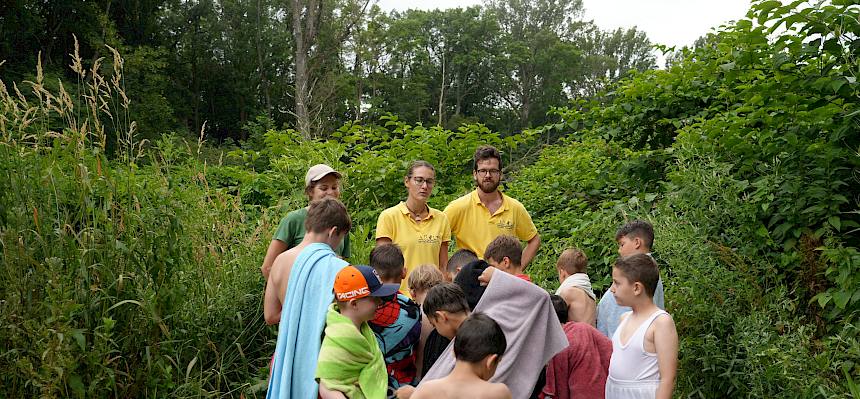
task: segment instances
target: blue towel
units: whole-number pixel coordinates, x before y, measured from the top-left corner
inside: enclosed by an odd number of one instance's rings
[[[328,245],[320,243],[312,243],[298,255],[291,271],[280,321],[276,349],[266,398],[316,399],[318,395],[318,385],[314,378],[321,344],[321,338],[325,325],[327,309],[334,299],[333,286],[336,274],[349,263],[338,258]]]

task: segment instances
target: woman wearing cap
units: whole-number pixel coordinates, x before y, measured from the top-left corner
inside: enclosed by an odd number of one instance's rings
[[[406,200],[382,212],[378,219],[376,234],[376,244],[380,245],[393,242],[399,246],[403,253],[407,275],[421,264],[434,264],[445,274],[448,260],[448,245],[450,241],[451,227],[444,213],[427,205],[436,181],[435,176],[435,169],[429,162],[418,160],[411,163],[404,178],[404,182],[408,195]],[[401,283],[401,292],[408,292],[405,277]]]
[[[289,212],[281,221],[273,236],[272,240],[267,250],[261,270],[265,278],[268,279],[268,275],[274,261],[279,254],[299,244],[304,237],[305,231],[304,223],[308,213],[308,207]],[[318,164],[313,166],[307,171],[305,179],[305,192],[310,202],[328,197],[340,199],[340,173],[329,166],[324,164]],[[333,249],[340,257],[345,259],[350,256],[350,243],[348,234],[339,247]]]

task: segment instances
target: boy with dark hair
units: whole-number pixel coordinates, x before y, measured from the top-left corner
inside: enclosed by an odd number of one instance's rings
[[[369,256],[370,260],[370,264],[377,272],[382,280],[396,280],[399,282],[405,278],[404,257],[402,252],[396,243],[378,245],[372,249]]]
[[[642,241],[641,245],[649,249],[653,246],[654,234],[653,227],[649,222],[642,220],[634,220],[619,228],[616,232],[615,240],[618,241],[626,237],[630,243],[637,239]]]
[[[345,207],[338,199],[326,198],[321,200],[314,201],[309,205],[304,223],[306,232],[301,242],[296,246],[278,255],[273,263],[266,286],[264,297],[264,316],[267,324],[277,324],[281,318],[281,311],[292,265],[301,252],[312,243],[324,243],[333,249],[337,247],[348,234],[351,227],[351,221]]]
[[[486,289],[474,309],[475,313],[484,312],[498,323],[508,340],[508,347],[491,381],[504,383],[515,398],[527,398],[533,390],[539,377],[540,371],[554,355],[562,351],[567,345],[567,340],[559,323],[552,323],[556,318],[548,293],[540,287],[504,272],[494,273],[495,267],[486,267],[478,279],[486,285]],[[453,331],[445,330],[450,326],[462,327],[462,321],[458,319],[468,314],[468,304],[462,289],[451,289],[450,299],[437,301],[453,307],[444,312],[434,311],[437,307],[436,291],[444,286],[436,286],[425,299],[425,315],[436,314],[436,320],[431,319],[443,335],[454,336]],[[450,345],[426,373],[421,384],[445,377],[456,367],[456,358]],[[440,316],[445,313],[452,314],[445,323]],[[442,294],[439,299],[444,299]]]
[[[557,295],[551,295],[552,302],[569,344],[563,351],[553,357],[546,367],[546,382],[541,391],[540,398],[566,399],[575,398],[603,398],[610,359],[612,352],[612,342],[589,324],[578,322],[564,322],[568,317],[568,306],[564,299]]]
[[[493,240],[488,246],[484,254],[485,259],[489,265],[499,269],[527,281],[531,282],[529,276],[523,273],[523,268],[521,264],[522,254],[522,247],[520,241],[515,237],[508,235],[500,235]]]
[[[299,245],[279,255],[274,262],[267,282],[264,307],[265,318],[268,324],[279,323],[278,336],[266,398],[284,397],[303,398],[315,397],[320,390],[314,379],[323,330],[326,320],[326,311],[334,298],[332,290],[336,274],[349,263],[338,258],[333,250],[346,236],[351,226],[351,221],[344,205],[336,199],[328,198],[310,203],[306,223],[306,234]]]
[[[588,259],[584,252],[576,248],[568,248],[561,253],[556,265],[559,278],[561,284],[556,292],[568,305],[568,319],[562,321],[574,321],[587,323],[594,326],[596,322],[596,297],[592,289],[590,279],[586,273]]]
[[[422,305],[423,310],[428,319],[440,335],[449,339],[453,339],[458,329],[462,323],[470,314],[470,309],[466,300],[465,294],[461,288],[457,285],[452,283],[443,283],[432,288],[427,294]]]
[[[651,256],[651,250],[654,240],[654,233],[652,225],[648,222],[643,220],[635,220],[625,224],[618,229],[615,236],[620,257],[626,257],[636,254],[642,254]],[[632,309],[617,304],[613,295],[608,290],[603,296],[598,304],[596,325],[598,330],[608,337],[612,337],[619,324],[621,315]],[[653,296],[653,300],[657,307],[664,309],[664,295],[663,284],[658,273],[658,278]]]
[[[472,262],[478,260],[477,255],[469,249],[460,249],[453,254],[449,260],[447,266],[449,281],[454,281],[455,277],[459,273],[463,266]]]
[[[470,311],[463,291],[458,285],[451,283],[441,283],[432,287],[423,298],[422,307],[424,315],[433,328],[423,349],[423,374],[428,371],[448,346],[449,341],[454,338],[460,326],[469,315]],[[397,398],[409,398],[415,393],[415,388],[411,386],[403,386],[397,392]]]
[[[416,366],[417,354],[416,350],[421,336],[421,314],[419,306],[411,299],[399,291],[391,299],[384,302],[378,309],[374,318],[369,323],[377,338],[385,360],[388,378],[388,397],[393,397],[397,389],[404,385],[416,385],[417,366]],[[375,247],[370,254],[370,262],[372,267],[380,276],[383,283],[400,285],[406,273],[403,254],[396,244],[384,244]]]
[[[613,269],[611,292],[619,305],[630,306],[633,311],[623,314],[621,323],[612,337],[613,350],[609,367],[609,374],[606,382],[605,397],[609,399],[619,398],[656,398],[667,399],[671,398],[677,371],[678,337],[675,325],[670,315],[655,305],[652,298],[656,290],[659,277],[659,271],[653,258],[645,254],[635,254],[618,259]]]
[[[315,376],[320,385],[319,396],[330,397],[339,397],[338,392],[343,394],[346,398],[361,398],[380,399],[384,398],[386,389],[385,364],[375,336],[367,322],[373,318],[383,298],[394,295],[400,285],[382,283],[374,269],[367,266],[346,266],[337,273],[333,286],[336,302],[330,305],[326,317],[325,335],[321,344]]]
[[[456,363],[450,374],[440,379],[428,382],[415,391],[413,398],[417,399],[426,398],[492,398],[507,399],[512,397],[510,391],[506,385],[499,383],[491,383],[487,381],[493,376],[507,345],[505,336],[500,326],[490,317],[481,313],[475,313],[464,321],[457,332],[453,349]]]

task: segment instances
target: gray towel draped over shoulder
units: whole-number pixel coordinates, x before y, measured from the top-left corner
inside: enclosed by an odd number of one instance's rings
[[[494,376],[490,381],[503,383],[507,385],[515,399],[528,398],[541,371],[551,358],[568,346],[567,338],[556,316],[548,293],[536,285],[501,271],[496,271],[474,310],[488,315],[498,323],[505,334],[508,345]],[[427,381],[444,377],[452,371],[455,363],[452,341],[441,356],[427,373],[422,381]]]

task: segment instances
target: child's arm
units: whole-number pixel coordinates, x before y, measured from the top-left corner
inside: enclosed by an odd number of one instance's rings
[[[268,279],[272,266],[275,260],[279,254],[287,250],[288,248],[287,244],[282,241],[277,239],[273,239],[270,243],[265,256],[263,263],[261,267],[261,271],[265,279]]]
[[[654,342],[657,355],[659,374],[660,372],[660,382],[656,394],[656,398],[661,399],[671,399],[677,373],[678,359],[678,349],[679,345],[677,331],[673,319],[670,317],[659,316],[654,321]]]
[[[274,268],[266,284],[264,299],[264,317],[267,324],[271,325],[279,323],[281,315],[282,305],[278,293],[278,279],[280,275],[278,268]]]

